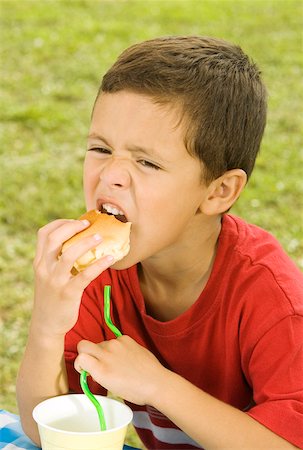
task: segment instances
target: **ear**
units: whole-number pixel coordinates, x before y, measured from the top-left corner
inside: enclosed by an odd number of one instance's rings
[[[247,174],[241,169],[234,169],[224,173],[222,176],[212,181],[208,187],[206,196],[205,196],[201,205],[201,211],[207,215],[214,215],[223,213],[230,209],[239,197],[247,182]]]

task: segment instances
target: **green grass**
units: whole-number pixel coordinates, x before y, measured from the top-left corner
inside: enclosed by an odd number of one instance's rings
[[[0,165],[1,193],[0,216],[1,326],[2,352],[0,356],[1,376],[0,407],[16,412],[15,393],[15,377],[25,343],[33,296],[33,276],[31,264],[34,254],[37,228],[58,217],[76,218],[84,209],[81,181],[82,165],[91,110],[101,76],[123,49],[133,43],[160,35],[177,34],[197,34],[218,36],[239,44],[260,66],[269,91],[269,106],[268,123],[260,155],[252,179],[233,212],[267,229],[278,238],[287,252],[299,266],[303,267],[303,239],[302,222],[303,176],[302,172],[303,154],[300,132],[302,128],[302,92],[299,88],[302,75],[302,2],[273,0],[211,1],[193,0],[175,1],[15,1],[0,1],[1,27],[1,126]]]

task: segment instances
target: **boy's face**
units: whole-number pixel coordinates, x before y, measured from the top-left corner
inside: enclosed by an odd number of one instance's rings
[[[113,268],[122,269],[153,256],[167,255],[171,257],[177,254],[174,250],[190,243],[188,239],[194,229],[192,224],[200,215],[199,207],[207,190],[201,181],[201,163],[189,155],[184,145],[182,128],[178,126],[179,116],[176,109],[157,105],[148,97],[125,91],[112,94],[102,94],[97,101],[94,109],[88,141],[88,148],[84,165],[84,189],[87,209],[101,209],[101,205],[111,206],[121,211],[132,224],[130,253],[121,261],[115,264]]]

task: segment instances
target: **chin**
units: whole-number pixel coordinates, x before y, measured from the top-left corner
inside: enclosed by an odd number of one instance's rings
[[[130,257],[129,259],[127,254],[123,259],[122,259],[114,263],[110,268],[116,270],[124,270],[129,268],[138,262],[132,262]]]

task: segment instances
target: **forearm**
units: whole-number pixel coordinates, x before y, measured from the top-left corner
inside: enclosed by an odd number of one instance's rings
[[[141,405],[147,404],[152,406],[161,412],[200,445],[207,450],[262,450],[295,449],[295,447],[243,412],[209,395],[180,376],[162,366],[152,353],[135,342],[131,337],[125,335],[119,338],[97,344],[87,341],[81,341],[78,345],[78,356],[75,362],[75,367],[80,372],[82,368],[89,372],[96,382],[117,395],[133,403]]]
[[[295,449],[295,447],[274,433],[246,414],[233,407],[218,400],[199,389],[181,377],[165,369],[159,387],[159,392],[153,396],[153,406],[168,417],[180,428],[203,447],[208,450],[217,449],[244,449],[249,450],[264,449]]]
[[[56,336],[44,335],[31,327],[27,345],[20,368],[17,380],[17,398],[22,425],[25,432],[33,441],[39,443],[39,436],[37,427],[32,417],[33,408],[40,402],[47,398],[66,393],[68,392],[68,386],[64,358],[64,335]]]
[[[113,258],[105,257],[100,259],[75,276],[70,273],[77,259],[91,249],[96,248],[96,235],[86,237],[78,243],[70,247],[58,258],[64,242],[90,225],[88,221],[68,220],[61,219],[50,223],[39,230],[36,253],[34,262],[35,278],[35,288],[34,305],[28,342],[17,380],[17,397],[23,429],[35,442],[39,442],[39,437],[36,425],[32,417],[33,408],[44,399],[69,392],[64,358],[64,341],[65,335],[77,322],[82,295],[88,284],[113,263]]]

